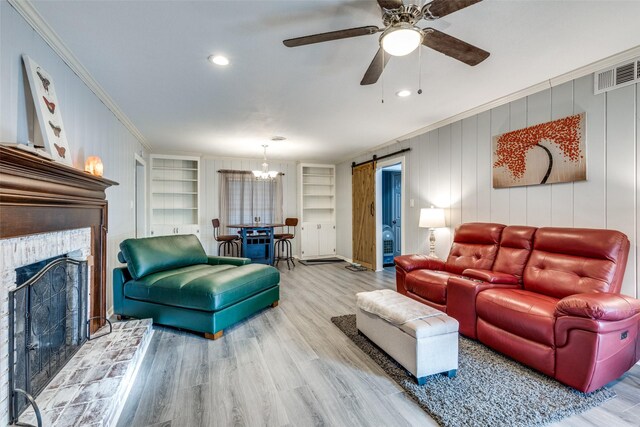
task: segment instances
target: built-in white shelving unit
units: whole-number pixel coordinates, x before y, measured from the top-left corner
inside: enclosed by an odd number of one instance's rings
[[[335,256],[336,243],[335,218],[335,167],[331,165],[311,164],[299,164],[300,221],[302,225],[300,236],[300,256],[304,259],[319,257]]]
[[[178,234],[194,234],[199,237],[200,189],[199,185],[200,161],[198,157],[151,155],[151,236]]]

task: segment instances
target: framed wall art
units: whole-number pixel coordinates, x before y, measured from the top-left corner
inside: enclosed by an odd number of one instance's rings
[[[575,115],[498,135],[493,137],[493,187],[498,188],[567,182],[586,180],[586,149],[585,145],[586,113],[580,113]]]
[[[37,118],[44,142],[46,151],[50,154],[53,160],[72,166],[72,161],[66,136],[66,129],[63,123],[60,108],[58,97],[57,97],[53,80],[50,74],[48,73],[34,61],[26,55],[22,55],[34,103]]]

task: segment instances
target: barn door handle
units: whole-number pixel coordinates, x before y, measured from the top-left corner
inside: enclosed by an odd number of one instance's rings
[[[393,224],[395,225],[397,222],[396,220],[393,220],[392,223]]]
[[[370,206],[370,210],[371,216],[375,216],[375,202],[372,202]]]

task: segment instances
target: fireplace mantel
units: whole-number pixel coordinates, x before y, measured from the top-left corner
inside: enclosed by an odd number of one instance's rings
[[[90,287],[92,297],[90,304],[90,316],[106,317],[106,256],[107,204],[105,190],[119,183],[103,178],[94,176],[74,168],[42,158],[19,149],[0,145],[0,239],[10,238],[42,233],[91,227],[92,233],[92,251],[93,262]],[[94,321],[91,326],[92,332],[102,325],[103,321]]]

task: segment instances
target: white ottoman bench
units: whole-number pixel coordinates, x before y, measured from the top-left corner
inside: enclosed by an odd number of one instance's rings
[[[443,372],[451,378],[455,376],[458,368],[458,321],[437,310],[391,290],[380,290],[376,291],[357,293],[356,318],[357,329],[398,362],[416,378],[419,385],[425,384],[427,376]]]

